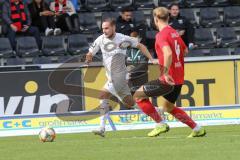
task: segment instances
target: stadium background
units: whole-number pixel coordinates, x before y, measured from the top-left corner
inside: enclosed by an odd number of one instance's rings
[[[151,51],[154,52],[153,47],[156,31],[152,28],[151,11],[154,6],[167,6],[174,1],[134,1],[120,0],[116,1],[112,0],[107,1],[103,0],[96,1],[86,0],[86,2],[79,1],[81,7],[78,11],[82,33],[77,35],[72,35],[68,33],[55,37],[43,37],[44,44],[42,51],[38,50],[35,43],[29,43],[32,41],[31,37],[18,37],[17,42],[18,48],[15,53],[11,48],[8,41],[1,31],[0,45],[1,67],[0,66],[1,74],[0,84],[1,88],[0,105],[0,115],[3,117],[1,122],[0,127],[4,131],[20,129],[27,129],[32,128],[38,129],[42,127],[40,124],[20,115],[29,115],[48,114],[55,111],[57,103],[65,100],[71,111],[94,110],[98,105],[98,99],[90,97],[87,88],[99,90],[106,80],[104,70],[99,63],[101,63],[101,53],[98,53],[94,60],[96,62],[96,66],[88,68],[79,68],[79,64],[60,65],[70,58],[75,58],[69,62],[77,63],[83,61],[89,45],[100,33],[100,26],[102,19],[109,16],[117,18],[120,8],[124,6],[133,6],[136,10],[134,13],[134,20],[138,24],[139,28],[146,27],[146,44]],[[186,1],[179,1],[182,7],[180,11],[182,15],[186,16],[194,26],[195,30],[194,38],[197,49],[191,50],[186,60],[186,80],[178,104],[184,106],[208,106],[223,105],[225,106],[239,104],[240,98],[239,94],[240,88],[240,56],[240,42],[239,38],[240,34],[240,10],[239,1],[230,1],[224,0],[208,1],[200,0]],[[77,85],[81,84],[85,89],[80,88],[77,95],[63,94],[49,87],[49,75],[57,69],[74,71],[70,78],[68,77],[68,83]],[[240,118],[239,112],[222,110],[217,114],[222,114],[221,118]],[[149,79],[154,79],[157,75],[158,66],[149,65]],[[40,119],[42,123],[51,121],[52,125],[56,119],[51,117],[51,118]],[[94,119],[87,125],[96,125],[99,121]],[[81,126],[83,123],[77,123],[73,123],[66,126]],[[115,123],[117,123],[121,117],[113,117]],[[214,114],[214,111],[205,111],[204,113],[213,112],[207,115]],[[84,78],[87,69],[89,74]],[[138,120],[133,120],[133,124],[138,122]],[[160,104],[161,98],[156,101]],[[85,79],[93,79],[91,82]],[[70,43],[74,42],[73,48]],[[64,85],[59,82],[59,86]],[[114,109],[118,110],[119,106]]]

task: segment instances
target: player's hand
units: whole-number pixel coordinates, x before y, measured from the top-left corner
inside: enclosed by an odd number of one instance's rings
[[[169,74],[165,74],[164,77],[165,80],[167,84],[171,85],[175,85],[175,83],[173,79]]]
[[[179,35],[182,36],[185,34],[185,30],[182,30],[178,31]]]
[[[86,63],[88,64],[92,62],[93,56],[91,53],[87,53],[86,56],[85,64]]]

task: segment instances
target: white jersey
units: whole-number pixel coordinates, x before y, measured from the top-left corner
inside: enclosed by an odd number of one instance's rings
[[[94,56],[99,50],[101,50],[103,58],[103,64],[106,70],[107,77],[109,82],[116,80],[116,81],[121,80],[126,78],[127,71],[125,61],[127,48],[130,46],[131,47],[136,48],[138,44],[139,43],[137,38],[130,37],[122,34],[120,33],[116,33],[115,37],[112,39],[107,38],[104,34],[98,37],[90,47],[89,50]]]

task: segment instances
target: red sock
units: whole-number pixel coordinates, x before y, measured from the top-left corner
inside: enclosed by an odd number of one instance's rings
[[[172,111],[169,113],[171,114],[177,119],[183,123],[184,123],[189,126],[189,127],[193,129],[194,128],[195,128],[197,124],[192,120],[190,116],[187,115],[187,113],[178,107],[174,107]]]
[[[157,123],[161,122],[162,120],[162,119],[159,114],[156,110],[155,108],[149,100],[150,99],[146,99],[144,100],[140,100],[136,102],[140,108],[145,114],[149,116]]]

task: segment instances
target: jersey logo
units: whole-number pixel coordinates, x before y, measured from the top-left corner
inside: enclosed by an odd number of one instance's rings
[[[105,51],[110,52],[116,49],[117,47],[117,45],[113,42],[109,42],[104,45],[104,49]]]
[[[124,50],[131,46],[131,42],[129,41],[124,41],[119,44],[119,48]]]

